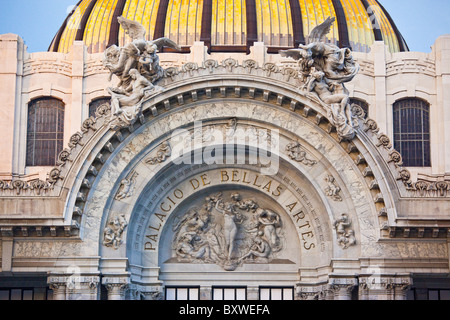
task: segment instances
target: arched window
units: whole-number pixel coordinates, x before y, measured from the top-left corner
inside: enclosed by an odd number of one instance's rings
[[[431,166],[430,147],[430,123],[429,114],[430,108],[428,103],[422,100],[413,98],[414,99],[404,99],[396,102],[393,107],[394,125],[394,148],[402,154],[404,166],[417,167],[426,167]]]
[[[27,153],[26,166],[54,166],[58,155],[63,149],[64,123],[64,103],[58,99],[52,98],[43,98],[31,101],[28,106],[27,144]]]
[[[102,97],[104,98],[99,98],[92,101],[89,105],[89,117],[95,117],[95,113],[98,107],[104,104],[106,104],[110,105],[111,103],[111,98],[109,97]]]
[[[369,114],[369,107],[368,103],[362,100],[354,98],[351,98],[350,104],[351,102],[352,106],[354,104],[359,105],[357,106],[361,107],[365,114],[364,117],[364,119],[367,119]]]

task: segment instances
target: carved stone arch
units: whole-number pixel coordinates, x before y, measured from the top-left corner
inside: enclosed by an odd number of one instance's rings
[[[112,210],[108,204],[102,205],[103,210],[101,210],[103,218],[99,217],[93,219],[94,217],[89,215],[95,210],[97,205],[100,205],[100,195],[106,198],[108,202],[112,202],[114,197],[120,186],[119,181],[125,177],[129,177],[133,167],[131,159],[142,159],[146,157],[151,157],[158,151],[161,141],[157,141],[156,136],[154,141],[144,140],[142,135],[142,131],[152,131],[151,126],[157,126],[157,122],[165,118],[169,118],[168,123],[172,122],[174,118],[172,117],[181,117],[180,113],[189,114],[192,118],[194,113],[197,116],[203,112],[196,112],[196,108],[203,108],[206,110],[205,106],[195,104],[181,110],[175,110],[171,113],[164,116],[158,117],[157,121],[153,122],[147,126],[143,126],[142,129],[138,129],[123,142],[124,145],[117,148],[117,152],[121,151],[124,155],[128,154],[129,159],[125,163],[120,166],[119,174],[114,177],[113,187],[104,188],[100,185],[101,181],[97,182],[92,188],[96,190],[92,196],[88,200],[86,208],[86,218],[85,222],[91,227],[97,230],[97,243],[101,243],[104,229],[110,218],[113,218],[115,214],[120,213],[120,210]],[[319,151],[314,151],[314,148],[308,147],[308,141],[300,139],[297,135],[295,131],[290,131],[286,130],[289,134],[290,139],[297,137],[297,139],[303,147],[311,148],[310,155],[316,157],[320,157],[325,161],[326,157],[320,155]],[[348,157],[347,156],[343,149],[340,147],[338,142],[334,140],[323,130],[319,130],[319,137],[325,137],[328,142],[333,144],[336,152],[340,151],[340,157]],[[105,164],[108,164],[107,169],[102,169],[98,177],[105,176],[106,172],[115,172],[118,167],[114,166],[116,156],[111,157]],[[232,115],[239,115],[232,111],[228,113],[216,115],[212,114],[208,115],[207,119],[221,119],[222,123],[225,125]],[[118,248],[120,250],[107,249],[109,258],[126,258],[124,246],[123,246]],[[259,103],[262,110],[274,112],[283,112],[277,108],[271,108],[263,103]],[[243,123],[250,124],[253,120],[254,125],[258,122],[254,116],[251,118],[238,117]],[[332,171],[342,188],[345,189],[345,182],[341,179],[336,170]],[[131,227],[131,221],[124,231],[124,237],[122,240],[125,242],[128,233]],[[144,147],[149,146],[147,150],[143,151],[140,149],[136,149],[137,143],[141,143]],[[297,166],[301,166],[298,162],[288,158],[288,156],[284,155],[285,158],[289,160]],[[339,214],[348,213],[347,210],[343,210],[343,211],[335,215],[334,218],[339,218]],[[302,116],[293,117],[299,121],[305,121]],[[111,133],[104,138],[107,141],[115,134]],[[354,221],[355,230],[357,231],[358,217]],[[160,170],[162,166],[167,165],[164,163],[159,163],[160,168],[159,169],[155,167],[155,170]],[[84,238],[91,238],[93,234],[88,235],[83,233]],[[167,139],[167,135],[162,135],[162,140]],[[373,215],[373,208],[368,213]],[[333,236],[333,242],[336,244],[335,236]],[[107,180],[112,178],[108,173]],[[307,125],[312,128],[315,127],[311,124]],[[349,164],[352,158],[347,158]],[[353,191],[347,191],[348,196]],[[95,220],[99,218],[104,220],[101,221]],[[187,120],[182,126],[186,126]],[[216,108],[222,110],[226,110],[223,108]],[[376,221],[371,223],[376,225]],[[104,248],[99,252],[104,252]],[[296,128],[300,126],[292,126]],[[322,189],[319,193],[323,193]],[[97,147],[99,150],[101,147]],[[326,149],[324,146],[321,147]],[[357,217],[357,215],[352,216]]]
[[[331,242],[330,259],[312,268],[298,271],[302,278],[315,283],[326,280],[326,275],[331,274],[337,261],[357,261],[363,252],[377,256],[382,254],[384,244],[376,241],[389,235],[383,224],[396,218],[395,200],[398,191],[390,189],[404,188],[403,181],[396,181],[397,162],[389,160],[390,149],[371,120],[361,121],[357,136],[353,141],[341,141],[327,120],[319,103],[310,97],[303,96],[288,86],[281,88],[282,81],[273,86],[262,74],[249,88],[250,78],[242,80],[228,75],[226,81],[193,81],[192,85],[185,82],[175,84],[145,104],[143,115],[134,125],[113,131],[108,126],[108,110],[94,121],[93,126],[81,134],[80,140],[73,147],[67,161],[61,167],[62,179],[57,182],[54,192],[67,192],[65,220],[78,219],[81,241],[77,250],[83,254],[100,256],[102,260],[100,271],[105,272],[138,270],[142,267],[130,260],[131,235],[144,231],[136,229],[134,210],[139,193],[124,199],[115,199],[120,190],[122,179],[132,179],[137,164],[152,158],[154,163],[146,166],[157,173],[172,163],[166,158],[158,161],[159,151],[174,129],[191,128],[195,120],[203,120],[205,126],[215,123],[225,127],[233,118],[240,125],[279,129],[284,140],[300,144],[300,149],[322,166],[314,175],[305,180],[310,182],[311,189],[317,191],[325,212],[321,212],[321,217],[327,216],[326,226],[328,238]],[[339,239],[337,231],[333,227],[334,221],[344,217],[351,218],[351,227],[344,227],[344,231],[354,231],[355,241],[346,248],[341,247],[343,239]],[[280,148],[280,156],[294,169],[290,174],[309,174],[303,169],[302,155],[290,157],[284,148]],[[120,225],[123,221],[120,239],[104,244],[105,229],[111,223]],[[330,183],[340,188],[336,196],[343,198],[342,202],[327,195],[326,189]],[[144,271],[150,273],[156,282],[157,276],[156,269]],[[138,171],[139,179],[146,175]],[[141,180],[138,184],[149,183]],[[242,68],[236,65],[233,70]],[[328,175],[333,177],[325,180]]]

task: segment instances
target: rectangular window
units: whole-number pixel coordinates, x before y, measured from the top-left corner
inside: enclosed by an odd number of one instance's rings
[[[429,105],[426,102],[419,99],[404,99],[395,103],[393,108],[394,132],[394,148],[401,153],[403,160],[403,165],[407,167],[431,167],[430,141]]]
[[[166,287],[166,292],[165,296],[166,300],[199,300],[200,296],[200,288],[198,287]]]
[[[47,288],[0,288],[0,300],[16,300],[14,301],[23,300],[51,300],[51,291]],[[50,292],[50,297],[49,295]]]
[[[212,290],[212,299],[215,300],[247,300],[247,291],[245,287],[213,287]]]
[[[259,299],[262,300],[294,300],[294,288],[292,287],[260,287],[259,294]]]
[[[55,166],[59,153],[63,150],[64,127],[64,105],[62,101],[51,98],[43,98],[31,102],[28,107],[27,142],[27,151],[26,166]]]

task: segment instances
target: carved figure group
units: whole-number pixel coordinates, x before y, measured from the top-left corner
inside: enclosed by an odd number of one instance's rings
[[[359,71],[359,66],[353,59],[351,50],[348,48],[340,48],[335,45],[326,42],[326,36],[329,32],[336,18],[328,18],[325,22],[314,28],[309,37],[306,45],[299,44],[298,49],[293,49],[280,51],[281,56],[286,57],[290,57],[298,61],[298,64],[302,78],[303,86],[301,87],[307,94],[314,94],[322,104],[326,110],[331,123],[335,126],[338,134],[342,139],[352,140],[355,135],[355,130],[358,124],[353,115],[348,92],[343,83],[351,81]]]
[[[274,254],[282,250],[283,244],[281,231],[282,225],[281,216],[272,210],[262,208],[252,199],[246,199],[242,200],[240,195],[236,193],[231,195],[231,201],[225,201],[220,194],[207,197],[202,208],[192,208],[178,221],[174,225],[173,229],[175,233],[173,244],[173,249],[176,257],[183,262],[191,262],[214,263],[219,265],[227,271],[234,271],[241,263],[268,263]]]
[[[120,215],[110,219],[104,231],[104,237],[103,244],[108,247],[112,247],[113,249],[117,250],[122,243],[122,235],[124,231],[128,224],[126,220],[124,215]]]
[[[342,214],[340,218],[334,221],[334,229],[336,230],[337,242],[343,249],[347,249],[351,246],[356,244],[355,232],[349,228],[352,224],[350,219],[347,214]]]
[[[127,126],[132,125],[141,112],[141,106],[144,101],[163,89],[154,85],[157,81],[163,77],[164,71],[160,65],[157,53],[164,46],[170,47],[176,50],[180,50],[179,46],[168,38],[162,38],[151,41],[145,40],[146,29],[140,24],[119,16],[118,20],[120,24],[133,41],[120,48],[114,45],[105,50],[103,61],[104,66],[110,70],[110,80],[114,74],[120,79],[116,88],[107,88],[112,97],[112,125]]]

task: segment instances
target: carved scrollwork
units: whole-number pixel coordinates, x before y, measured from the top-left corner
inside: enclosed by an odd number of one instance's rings
[[[81,141],[83,137],[82,133],[76,132],[78,133],[73,134],[70,139],[68,145],[70,148],[71,149],[75,148],[78,145],[82,145],[81,142]]]
[[[84,121],[82,125],[81,130],[83,133],[87,133],[91,128],[94,132],[96,129],[94,125],[95,125],[96,121],[95,117],[90,117]]]
[[[256,69],[260,66],[258,66],[258,62],[254,60],[250,59],[243,61],[242,65],[246,70],[249,75],[252,71],[252,69]]]
[[[233,70],[233,68],[238,66],[238,63],[236,59],[230,58],[228,58],[222,61],[222,65],[225,67],[228,72],[232,72]]]
[[[210,73],[213,73],[214,68],[217,68],[218,66],[218,62],[216,60],[210,59],[208,59],[203,62],[203,67],[209,70]]]
[[[269,63],[265,63],[263,68],[266,72],[266,74],[269,78],[270,77],[272,73],[277,73],[279,72],[279,68],[276,64],[268,62]]]
[[[63,149],[58,156],[57,163],[58,166],[64,166],[65,164],[69,159],[70,155],[71,155],[70,150],[66,149]]]
[[[96,118],[99,118],[107,115],[110,114],[111,108],[111,107],[110,103],[104,103],[97,107],[95,114]]]
[[[292,68],[284,68],[283,71],[283,73],[285,77],[285,81],[289,81],[292,78],[296,79],[298,76],[298,71]]]
[[[402,157],[400,153],[398,151],[394,150],[392,150],[389,155],[389,160],[394,162],[397,166],[401,166],[403,163]]]
[[[367,118],[369,119],[366,119],[364,123],[365,123],[366,128],[363,130],[367,131],[370,130],[375,133],[378,133],[380,129],[379,128],[377,123],[373,119]]]
[[[170,67],[166,69],[165,70],[165,75],[166,77],[170,77],[173,81],[174,79],[174,77],[179,74],[178,68],[174,67]]]
[[[383,134],[381,134],[378,136],[378,140],[377,147],[382,146],[386,148],[387,149],[391,149],[392,147],[392,145],[390,139],[387,135]]]
[[[182,66],[182,71],[186,73],[190,73],[188,74],[192,77],[194,74],[193,72],[196,70],[198,70],[198,66],[197,63],[192,62],[188,62]]]

